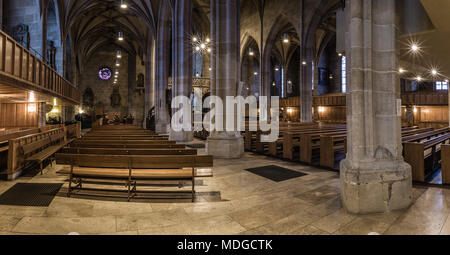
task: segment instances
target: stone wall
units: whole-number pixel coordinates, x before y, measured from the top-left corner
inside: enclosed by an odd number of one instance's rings
[[[82,96],[88,87],[90,87],[94,94],[94,109],[90,109],[97,114],[102,112],[105,114],[112,112],[116,113],[120,112],[122,117],[126,114],[132,114],[135,118],[135,124],[141,124],[144,120],[144,94],[133,88],[129,90],[128,63],[129,56],[126,52],[122,50],[122,57],[120,61],[120,67],[117,68],[119,72],[118,83],[114,86],[119,86],[119,93],[121,98],[120,105],[121,106],[113,107],[111,103],[111,96],[113,92],[114,71],[116,68],[115,64],[117,47],[107,47],[93,55],[86,65],[80,76],[80,91]],[[100,79],[98,73],[101,67],[110,67],[113,71],[113,76],[110,80],[106,81]],[[144,73],[144,67],[141,59],[137,56],[136,65],[136,76],[140,73]],[[129,93],[133,93],[135,94],[129,97]],[[133,78],[137,81],[137,76]],[[84,104],[83,108],[87,108]],[[134,84],[130,85],[134,87]]]
[[[29,26],[30,35],[31,41],[31,47],[35,50],[42,55],[42,43],[43,39],[42,32],[43,31],[42,27],[43,25],[40,14],[39,1],[37,0],[9,0],[3,2],[4,14],[3,20],[5,27],[6,25],[7,30],[12,31],[13,27],[14,27],[20,24],[25,24]]]

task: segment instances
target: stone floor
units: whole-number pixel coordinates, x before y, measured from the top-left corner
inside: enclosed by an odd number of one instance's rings
[[[340,200],[338,174],[310,167],[246,153],[242,160],[215,160],[214,177],[201,180],[197,189],[199,196],[195,204],[188,201],[169,202],[156,200],[127,202],[123,201],[111,201],[86,197],[67,198],[63,194],[59,194],[48,207],[30,207],[0,206],[0,234],[67,234],[73,232],[83,234],[195,234],[310,234],[317,235],[342,234],[450,234],[450,190],[444,189],[414,187],[414,204],[407,210],[380,215],[357,216],[346,213],[342,208]],[[249,173],[243,169],[273,164],[309,174],[299,178],[277,183],[265,178]],[[0,181],[0,194],[17,182],[63,182],[67,178],[56,173],[62,166],[47,167],[43,176],[38,175],[33,178],[21,178],[14,182]]]

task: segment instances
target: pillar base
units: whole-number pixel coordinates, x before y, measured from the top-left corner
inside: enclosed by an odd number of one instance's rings
[[[412,187],[411,166],[403,161],[373,161],[359,164],[358,168],[354,168],[349,160],[345,159],[340,163],[341,188],[343,205],[348,212],[358,214],[383,213],[408,208],[412,202]]]
[[[193,141],[193,132],[188,132],[184,131],[178,132],[171,130],[170,129],[169,136],[169,140],[179,142],[189,142]]]
[[[157,123],[155,126],[155,132],[158,134],[168,134],[170,130],[170,125],[166,123]]]
[[[206,151],[208,155],[214,156],[214,158],[225,159],[237,159],[241,158],[244,154],[244,139],[240,136],[218,135],[213,137],[209,137],[206,143]]]

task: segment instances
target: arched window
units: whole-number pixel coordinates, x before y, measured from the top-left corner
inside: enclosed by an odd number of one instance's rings
[[[346,93],[347,91],[347,78],[346,67],[347,65],[346,60],[346,56],[342,56],[341,61],[341,89],[342,93]]]
[[[448,90],[448,85],[449,85],[448,81],[437,81],[436,80],[435,85],[436,90],[440,91],[443,90]]]

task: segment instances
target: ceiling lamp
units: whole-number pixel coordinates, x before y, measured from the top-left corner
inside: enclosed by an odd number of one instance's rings
[[[254,56],[254,52],[252,48],[249,48],[249,56]]]
[[[439,73],[438,72],[436,69],[432,69],[431,72],[432,75],[435,76]]]
[[[254,75],[257,76],[258,74],[258,72],[254,72]]]
[[[307,63],[308,62],[304,61],[303,60],[302,65],[307,65]]]
[[[411,46],[411,50],[412,52],[416,52],[419,51],[420,48],[419,47],[417,44],[413,43]]]
[[[119,67],[120,65],[120,64],[119,60],[116,60],[116,66]]]
[[[127,9],[128,7],[128,5],[122,0],[121,1],[121,5],[119,6],[123,9]]]
[[[421,76],[417,76],[416,79],[416,80],[420,82],[422,79],[422,77]]]
[[[289,36],[286,32],[283,36],[283,43],[289,43]]]
[[[120,58],[118,59],[122,58],[122,55],[120,50],[118,50],[117,53],[117,58]]]
[[[123,41],[124,40],[123,33],[122,32],[118,32],[118,39],[119,41]]]
[[[404,73],[406,71],[402,68],[399,68],[399,73]]]
[[[210,39],[208,38],[206,38],[206,43],[210,43]]]
[[[275,70],[277,73],[279,71],[279,67],[275,67],[274,71]]]
[[[194,36],[192,39],[193,42],[197,42],[198,40],[198,38]]]
[[[272,84],[272,86],[276,87],[274,86],[276,86],[276,82],[274,81]]]

